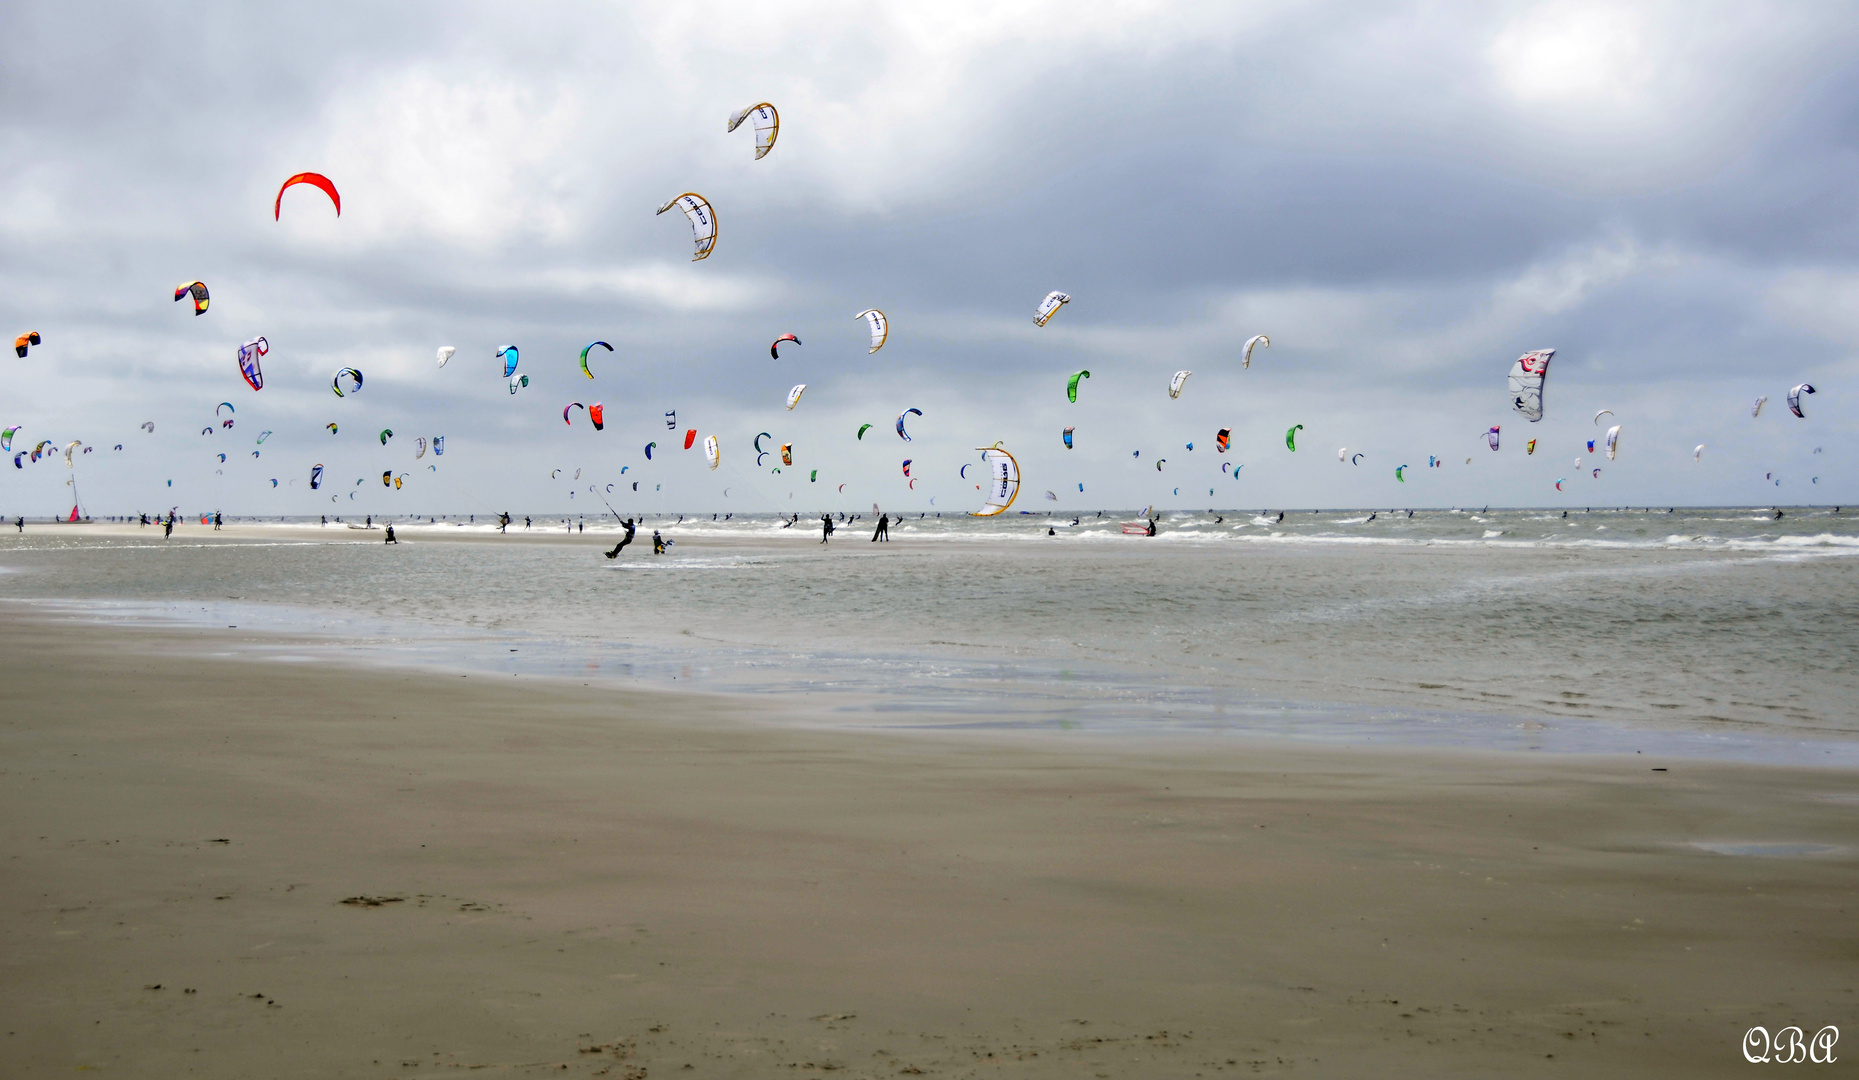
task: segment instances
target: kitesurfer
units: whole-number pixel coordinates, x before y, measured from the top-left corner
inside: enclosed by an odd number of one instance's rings
[[[1157,534],[1156,518],[1149,518],[1147,524],[1146,536],[1152,537]]]
[[[631,519],[625,519],[622,523],[625,530],[624,536],[611,551],[604,553],[609,560],[617,558],[620,551],[634,539],[635,531],[635,522]]]
[[[872,538],[872,542],[876,542],[882,539],[888,543],[888,526],[889,522],[888,513],[881,512],[880,518],[878,522]]]
[[[222,520],[220,512],[215,512],[213,519],[213,531],[220,531]]]
[[[822,514],[822,522],[823,532],[821,544],[827,544],[835,528],[831,515],[829,514]]]
[[[16,518],[16,526],[19,533],[23,534],[23,515]]]
[[[400,543],[397,539],[393,525],[390,523],[386,525],[384,544],[396,544]]]
[[[530,517],[526,515],[525,520],[525,529],[527,530],[532,527],[532,522]]]
[[[655,529],[653,533],[653,553],[656,555],[662,555],[665,551],[665,544],[659,531]]]
[[[164,523],[164,539],[170,537],[172,533],[174,525],[174,515],[172,511]]]
[[[499,514],[499,533],[503,534],[512,520],[511,516],[506,512]]]

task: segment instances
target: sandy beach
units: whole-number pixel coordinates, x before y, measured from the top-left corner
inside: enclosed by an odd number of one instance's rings
[[[242,631],[136,631],[14,619],[0,628],[6,922],[0,989],[7,1075],[410,1076],[492,1075],[713,1076],[1717,1075],[1744,1069],[1739,1043],[1747,1027],[1849,1023],[1855,999],[1854,775],[1618,758],[1348,750],[1255,740],[1053,741],[1027,734],[818,731],[764,722],[793,704],[485,675],[439,675],[253,661],[234,650]]]

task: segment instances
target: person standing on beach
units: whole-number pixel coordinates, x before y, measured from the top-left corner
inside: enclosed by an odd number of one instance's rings
[[[222,520],[221,513],[216,511],[213,516],[213,531],[220,531]]]
[[[19,533],[23,534],[23,515],[16,518],[16,526]]]
[[[500,534],[505,533],[507,527],[511,522],[511,517],[506,511],[499,515],[499,530]]]
[[[396,537],[394,527],[391,523],[387,523],[386,528],[384,543],[397,545],[399,542]]]
[[[662,555],[665,551],[665,545],[659,531],[655,529],[653,535],[653,553],[656,555]]]
[[[175,518],[172,511],[164,523],[164,539],[170,537],[174,528]]]
[[[822,518],[823,532],[821,544],[827,544],[834,530],[834,524],[830,514],[823,514]]]
[[[634,539],[635,531],[635,522],[631,519],[627,519],[622,522],[625,532],[624,536],[611,551],[604,553],[608,559],[615,559],[623,548],[629,544]]]
[[[889,522],[888,513],[882,513],[878,522],[872,538],[872,543],[881,540],[888,542],[888,524]]]

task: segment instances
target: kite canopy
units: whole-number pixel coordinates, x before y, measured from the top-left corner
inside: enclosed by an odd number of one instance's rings
[[[437,365],[442,368],[456,352],[455,346],[443,346],[438,348],[436,355]]]
[[[675,206],[683,211],[692,226],[695,252],[692,261],[698,261],[708,257],[712,251],[717,238],[717,224],[713,209],[704,197],[695,193],[687,192],[662,205],[655,213],[662,214]]]
[[[798,345],[803,344],[796,335],[789,333],[778,337],[771,343],[770,350],[771,359],[779,359],[778,354],[778,347],[781,342],[787,341],[791,341]]]
[[[331,200],[339,218],[341,211],[340,196],[334,184],[325,176],[312,172],[306,172],[293,175],[287,179],[279,189],[274,207],[274,220],[281,219],[281,203],[285,191],[294,185],[307,184],[322,190]]]
[[[1074,427],[1069,426],[1064,429],[1062,435],[1062,439],[1064,444],[1067,449],[1073,449],[1073,441]]]
[[[857,433],[857,438],[862,441],[863,434],[874,425],[867,423],[861,425]]]
[[[588,415],[596,431],[604,430],[604,406],[598,401],[587,408]]]
[[[434,455],[442,456],[444,452],[445,436],[442,435],[433,437],[432,443]]]
[[[1751,414],[1752,418],[1758,417],[1763,405],[1767,402],[1768,398],[1765,394],[1754,399],[1751,409]]]
[[[510,395],[514,395],[522,388],[526,388],[529,384],[529,376],[525,374],[510,376],[507,383]]]
[[[787,396],[786,403],[786,409],[790,411],[795,408],[803,393],[806,388],[806,384],[802,383],[792,387]]]
[[[905,429],[905,425],[906,417],[911,414],[919,415],[923,415],[919,409],[914,408],[910,408],[899,414],[896,423],[896,430],[900,437],[907,441],[911,441],[911,438]]]
[[[1605,437],[1607,460],[1614,460],[1617,452],[1620,425],[1614,425],[1607,430]]]
[[[378,436],[380,444],[384,446],[390,438],[394,437],[394,432],[390,429],[383,429]]]
[[[1286,431],[1285,438],[1285,443],[1290,451],[1295,452],[1295,433],[1299,430],[1303,430],[1303,425],[1297,424]]]
[[[13,438],[20,429],[20,424],[0,430],[0,450],[11,451],[11,443]],[[145,429],[152,431],[152,422],[144,425]]]
[[[693,445],[697,434],[696,429],[688,429],[684,437],[683,448],[688,451]]]
[[[1537,444],[1537,440],[1533,438],[1526,442],[1526,455],[1533,455]]]
[[[870,342],[869,353],[875,354],[885,343],[888,333],[888,323],[885,315],[880,309],[865,309],[853,317],[857,319],[864,319],[868,322],[870,333]]]
[[[1805,418],[1800,405],[1800,397],[1803,393],[1811,395],[1817,393],[1816,389],[1810,384],[1802,383],[1791,388],[1787,396],[1787,402],[1790,410],[1797,418]]]
[[[183,297],[191,295],[193,300],[196,316],[203,314],[208,310],[210,298],[206,285],[199,280],[177,286],[174,295],[174,300],[178,303]]]
[[[760,160],[770,152],[778,136],[779,126],[778,112],[771,104],[764,102],[746,107],[732,115],[728,123],[727,132],[734,132],[744,121],[753,117],[753,129],[756,135],[755,159]]]
[[[503,345],[496,350],[496,357],[502,360],[504,365],[504,377],[508,378],[514,374],[520,359],[520,355],[518,347],[514,345]]]
[[[1251,337],[1244,345],[1242,355],[1242,367],[1249,369],[1251,356],[1256,346],[1270,347],[1271,343],[1267,335],[1261,334]]]
[[[1056,290],[1047,294],[1038,306],[1034,318],[1036,325],[1041,327],[1045,326],[1061,306],[1069,302],[1071,298],[1066,294]]]
[[[1700,460],[1703,452],[1705,448],[1705,444],[1698,444],[1694,450],[1694,462]]]
[[[352,382],[348,392],[352,393],[357,392],[361,389],[363,382],[362,373],[351,367],[345,367],[336,373],[332,380],[332,388],[338,397],[346,396],[343,387],[344,376],[349,377]]]
[[[415,438],[416,452],[416,460],[422,459],[427,451],[428,444],[427,437],[420,436]]]
[[[321,464],[314,464],[310,474],[309,482],[310,488],[313,490],[320,488],[324,472],[324,466]]]
[[[1492,426],[1484,435],[1489,447],[1493,451],[1498,451],[1500,444],[1500,428],[1496,426]]]
[[[1615,415],[1611,409],[1603,409],[1599,410],[1594,414],[1593,421],[1594,425],[1598,427],[1600,417],[1604,415],[1611,416]]]
[[[644,455],[648,461],[652,459],[652,451],[657,445],[655,441],[647,443],[644,449]]]
[[[1068,380],[1067,389],[1068,400],[1074,404],[1077,400],[1077,393],[1080,380],[1091,378],[1089,370],[1081,369],[1070,376]]]
[[[1231,432],[1231,428],[1221,428],[1216,434],[1216,445],[1218,453],[1224,453],[1230,448]]]
[[[783,443],[780,448],[780,455],[783,465],[788,466],[792,466],[792,444]]]
[[[708,468],[713,471],[717,469],[720,462],[720,445],[715,435],[705,436],[704,447]]]
[[[564,408],[562,414],[565,426],[571,424],[570,415],[571,410],[575,408],[581,408],[585,411],[586,409],[585,404],[578,402],[572,402]]]
[[[1011,454],[997,446],[977,449],[981,451],[982,461],[991,471],[991,479],[982,510],[971,512],[971,516],[996,516],[1007,510],[1016,497],[1020,482],[1020,473],[1017,462]]]
[[[16,338],[16,353],[19,358],[25,358],[28,354],[28,347],[42,344],[41,335],[36,331],[30,331]]]
[[[1526,352],[1515,362],[1509,374],[1509,391],[1513,399],[1513,407],[1533,423],[1543,418],[1543,391],[1549,364],[1556,350],[1552,348]]]
[[[1178,399],[1187,378],[1193,373],[1189,370],[1182,370],[1176,372],[1171,378],[1169,392],[1170,399]]]
[[[262,336],[254,338],[240,346],[238,354],[238,362],[241,373],[247,383],[255,391],[262,390],[263,380],[260,358],[268,354],[268,341]]]
[[[614,351],[611,345],[604,341],[594,341],[585,346],[580,353],[580,367],[584,374],[590,379],[594,378],[588,364],[588,355],[591,349],[597,346],[604,348],[610,353]]]

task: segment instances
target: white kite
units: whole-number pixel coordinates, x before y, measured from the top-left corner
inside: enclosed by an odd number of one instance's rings
[[[1242,359],[1242,367],[1249,369],[1251,357],[1255,347],[1260,346],[1269,348],[1271,344],[1269,337],[1263,334],[1258,334],[1247,340],[1243,348]]]
[[[1188,377],[1193,373],[1189,370],[1182,370],[1176,372],[1171,379],[1169,389],[1169,396],[1173,399],[1178,399]]]
[[[888,333],[888,323],[884,313],[877,309],[867,309],[854,316],[855,319],[864,319],[868,322],[870,331],[870,344],[869,353],[876,353],[885,343]]]
[[[971,516],[995,516],[1005,512],[1015,499],[1021,481],[1017,462],[1012,455],[997,445],[993,447],[980,448],[983,462],[991,471],[991,480],[982,511],[971,512]]]
[[[746,120],[753,116],[753,129],[756,135],[755,159],[760,160],[770,152],[778,136],[779,124],[778,112],[771,104],[764,102],[746,107],[732,116],[728,123],[728,132],[733,132]]]
[[[720,462],[720,447],[716,437],[713,435],[705,437],[704,448],[709,470],[716,470]]]
[[[786,409],[790,411],[795,408],[803,393],[806,388],[806,384],[797,384],[789,391],[786,401]]]
[[[1037,326],[1044,327],[1061,306],[1069,302],[1071,298],[1066,294],[1056,290],[1047,294],[1038,306],[1034,319]]]
[[[452,346],[443,346],[438,348],[436,356],[437,358],[437,365],[442,368],[456,352],[456,348]]]
[[[1527,352],[1516,361],[1509,374],[1509,391],[1513,399],[1513,408],[1532,422],[1540,421],[1543,416],[1543,390],[1549,364],[1556,350],[1551,348]]]
[[[690,222],[693,232],[695,251],[692,261],[698,261],[707,257],[712,251],[717,238],[717,223],[712,207],[704,197],[695,193],[687,192],[662,205],[656,213],[661,215],[675,206],[682,210]]]

